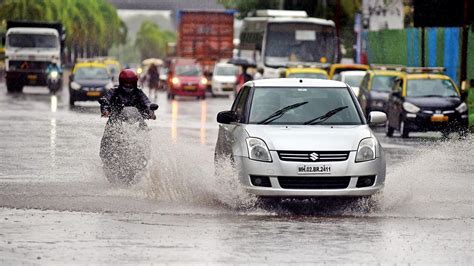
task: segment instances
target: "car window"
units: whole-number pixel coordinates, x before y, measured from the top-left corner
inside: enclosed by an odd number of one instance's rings
[[[366,74],[363,79],[361,83],[361,88],[366,89],[368,88],[368,83],[370,79],[370,74]]]
[[[371,86],[371,90],[383,92],[390,92],[395,82],[396,77],[394,76],[386,76],[378,75],[374,77]]]
[[[200,68],[196,65],[179,65],[175,67],[175,74],[179,76],[201,76],[202,74],[202,72]]]
[[[402,84],[403,80],[400,78],[397,79],[396,78],[394,84],[392,88],[392,92],[401,92]]]
[[[320,121],[320,124],[335,125],[358,125],[363,123],[347,87],[335,88],[307,88],[289,87],[287,88],[255,88],[250,109],[249,123],[254,124],[259,124],[276,112],[286,107],[291,106],[300,105],[295,108],[293,108],[268,124],[285,124],[302,125],[311,120],[324,115],[330,111],[340,108],[344,108],[326,120]]]
[[[214,75],[223,76],[236,76],[238,73],[238,68],[234,66],[217,66],[215,72],[214,70]]]
[[[341,75],[340,74],[336,74],[333,76],[333,80],[340,81],[341,81]]]
[[[411,80],[408,80],[407,85],[407,97],[430,97],[434,96],[445,97],[454,97],[459,96],[454,86],[450,80],[438,79],[415,79]]]
[[[75,75],[75,79],[78,80],[96,80],[100,79],[101,80],[105,79],[109,79],[109,75],[106,68],[96,67],[81,67],[76,70]]]
[[[344,82],[348,84],[352,87],[359,87],[364,76],[362,75],[346,75],[344,78]]]
[[[245,116],[245,108],[248,98],[249,93],[250,91],[250,87],[246,86],[244,86],[240,91],[238,96],[232,108],[233,112],[234,110],[238,116],[240,121],[238,122],[243,122],[241,121]]]
[[[286,77],[291,78],[306,78],[323,79],[327,79],[327,76],[321,73],[291,73]]]

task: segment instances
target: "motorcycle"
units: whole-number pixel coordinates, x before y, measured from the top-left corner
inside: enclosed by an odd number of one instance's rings
[[[116,184],[127,185],[132,185],[139,182],[143,172],[149,164],[151,151],[150,146],[151,140],[148,127],[145,122],[145,118],[136,107],[124,107],[118,112],[112,112],[107,122],[101,142],[100,151],[100,155],[105,175],[109,182]],[[152,104],[149,108],[154,111],[158,109],[158,105]]]
[[[54,94],[61,89],[61,77],[60,73],[56,70],[52,70],[54,71],[49,72],[47,76],[47,86],[51,94]]]

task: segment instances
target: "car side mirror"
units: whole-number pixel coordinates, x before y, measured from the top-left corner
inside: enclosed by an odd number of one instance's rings
[[[151,104],[150,106],[150,110],[154,111],[158,109],[160,107],[156,104]]]
[[[368,117],[369,123],[369,124],[374,125],[386,123],[387,119],[387,117],[385,113],[383,112],[377,111],[374,111],[370,112]]]
[[[222,111],[224,112],[219,112],[217,116],[217,122],[223,124],[229,124],[233,122],[236,122],[238,118],[236,113],[233,111]]]

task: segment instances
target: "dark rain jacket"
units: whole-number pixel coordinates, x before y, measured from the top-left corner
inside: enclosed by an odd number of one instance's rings
[[[98,101],[101,103],[101,112],[107,111],[110,112],[119,112],[124,107],[132,106],[135,107],[145,116],[149,113],[150,109],[151,102],[142,90],[136,88],[130,93],[125,92],[119,85],[119,87],[111,89]]]

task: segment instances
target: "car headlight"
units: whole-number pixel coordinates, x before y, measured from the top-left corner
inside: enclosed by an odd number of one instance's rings
[[[207,85],[208,81],[207,78],[203,77],[205,78],[201,78],[200,83],[202,85]]]
[[[114,86],[115,85],[111,82],[110,82],[105,85],[105,89],[108,90],[112,89]]]
[[[81,88],[81,85],[76,82],[72,81],[74,82],[71,82],[71,86],[70,84],[71,89],[78,90]]]
[[[361,140],[357,151],[356,158],[355,162],[362,162],[366,161],[373,160],[376,158],[376,142],[374,138],[370,137],[371,138],[366,138]]]
[[[466,103],[462,102],[464,103],[462,103],[457,107],[455,108],[457,112],[462,113],[466,112],[468,108],[467,107]]]
[[[272,159],[268,148],[264,141],[260,139],[256,138],[247,138],[246,140],[248,149],[249,157],[250,159],[259,161],[268,162],[272,162]]]
[[[403,109],[408,112],[413,113],[418,113],[420,110],[420,108],[413,104],[408,102],[404,102],[403,105]]]
[[[180,82],[179,78],[175,77],[173,77],[171,81],[173,85],[179,85],[180,83]]]

